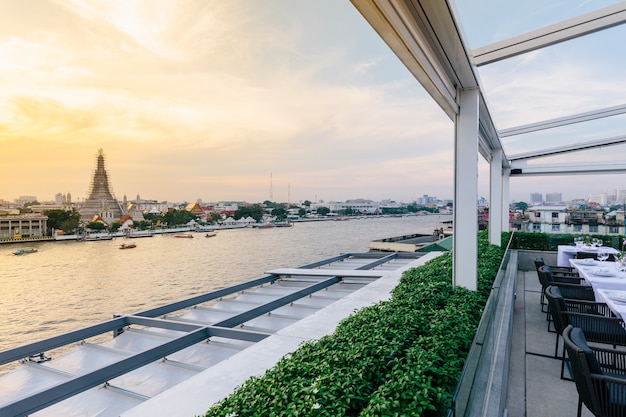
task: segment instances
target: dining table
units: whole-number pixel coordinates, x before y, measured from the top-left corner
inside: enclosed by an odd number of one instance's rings
[[[578,252],[583,252],[598,253],[601,249],[611,254],[617,254],[619,251],[612,247],[608,247],[604,246],[600,247],[583,245],[579,246],[571,245],[558,245],[557,250],[557,266],[570,266],[570,260],[575,258]]]
[[[612,311],[621,317],[626,317],[626,268],[620,268],[619,262],[607,261],[599,261],[589,258],[583,259],[571,259],[570,263],[572,267],[576,268],[580,276],[584,279],[585,283],[592,286],[597,301],[606,303]]]

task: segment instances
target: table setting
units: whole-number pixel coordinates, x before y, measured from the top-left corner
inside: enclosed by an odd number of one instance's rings
[[[600,255],[601,252],[606,252],[608,258],[608,254],[618,255],[619,251],[612,247],[604,246],[603,239],[584,237],[575,237],[573,245],[558,245],[557,250],[557,266],[569,266],[571,259],[574,259],[579,252],[591,253]]]
[[[598,260],[592,258],[576,259],[570,259],[570,264],[578,271],[580,276],[584,278],[585,282],[593,287],[594,292],[597,301],[604,302],[617,314],[621,316],[626,314],[626,260],[619,251],[615,257],[616,261],[605,261],[608,257],[608,251],[602,251],[598,253]]]

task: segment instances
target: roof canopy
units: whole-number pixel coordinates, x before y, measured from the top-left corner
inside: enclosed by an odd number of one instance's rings
[[[460,24],[463,16],[479,16],[474,23],[492,28],[498,23],[489,20],[493,15],[485,3],[457,1],[465,7],[465,14],[448,0],[352,0],[352,2],[404,64],[451,119],[459,114],[459,91],[473,89],[479,90],[479,151],[487,161],[491,161],[494,150],[503,150],[502,167],[510,171],[511,176],[626,173],[626,135],[622,134],[626,125],[626,105],[623,101],[626,80],[623,76],[613,79],[607,74],[606,82],[598,85],[614,87],[597,90],[589,78],[602,77],[606,68],[623,68],[624,54],[608,46],[607,40],[626,37],[626,1],[575,16],[492,43],[471,49]],[[517,77],[527,77],[518,84],[529,87],[513,91],[502,91],[500,81]],[[565,10],[556,10],[561,16],[576,13],[579,6],[572,4]],[[584,80],[575,84],[567,84],[566,80]],[[589,62],[597,73],[589,74]]]

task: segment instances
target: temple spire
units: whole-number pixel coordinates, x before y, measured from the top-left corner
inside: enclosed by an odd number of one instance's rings
[[[110,183],[108,174],[105,168],[105,159],[103,149],[99,149],[96,159],[96,168],[93,175],[89,194],[79,211],[84,222],[88,222],[92,220],[94,216],[98,216],[108,224],[118,220],[126,213],[111,191]]]

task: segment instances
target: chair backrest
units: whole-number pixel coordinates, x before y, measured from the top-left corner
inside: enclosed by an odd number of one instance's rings
[[[542,266],[546,265],[544,260],[543,257],[539,257],[534,259],[534,263],[537,270]]]
[[[577,260],[578,259],[585,259],[587,258],[598,259],[598,253],[596,252],[577,252],[575,256]],[[615,255],[611,253],[611,254],[608,255],[607,261],[613,262],[616,260]]]
[[[562,334],[564,345],[570,361],[573,376],[580,399],[594,415],[604,415],[602,409],[601,400],[609,398],[605,384],[593,384],[590,374],[603,374],[602,370],[594,353],[588,345],[582,329],[573,327],[569,324],[564,330]]]
[[[563,332],[569,323],[567,317],[562,313],[568,310],[567,309],[564,299],[559,288],[555,286],[548,285],[545,291],[545,295],[548,301],[549,310],[552,316],[556,332],[560,334]]]
[[[597,253],[593,252],[588,252],[580,251],[575,254],[575,258],[578,259],[585,259],[590,258],[597,259]]]
[[[544,291],[550,284],[554,282],[554,278],[553,277],[551,268],[547,265],[543,265],[538,268],[537,273],[538,271],[539,280],[541,284]]]

